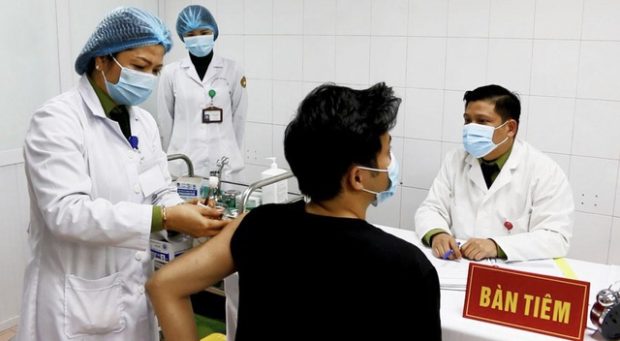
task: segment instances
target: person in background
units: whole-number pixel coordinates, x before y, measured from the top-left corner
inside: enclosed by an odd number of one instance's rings
[[[206,243],[175,260],[154,275],[147,284],[147,289],[166,338],[173,340],[196,340],[196,332],[189,296],[209,286],[235,271],[239,274],[239,307],[236,340],[258,340],[268,331],[270,340],[392,340],[441,340],[439,281],[436,270],[417,247],[366,222],[366,212],[370,204],[380,204],[394,194],[398,181],[398,164],[390,150],[390,130],[395,124],[400,99],[394,97],[392,89],[380,82],[369,89],[359,90],[327,84],[314,89],[302,102],[295,117],[286,129],[284,144],[286,158],[298,181],[300,190],[310,201],[285,204],[270,204],[257,207],[245,216],[232,222],[219,234]]]
[[[171,48],[170,33],[159,19],[141,9],[121,7],[111,12],[99,23],[76,60],[75,69],[81,77],[76,87],[48,101],[32,116],[24,147],[25,165],[30,197],[31,220],[28,234],[32,255],[25,273],[21,320],[17,337],[18,341],[83,339],[112,340],[159,340],[158,329],[152,309],[144,292],[144,284],[152,271],[149,242],[151,232],[168,229],[196,236],[210,236],[216,234],[227,222],[211,219],[220,215],[217,211],[191,204],[177,205],[183,202],[170,183],[166,154],[162,151],[156,123],[150,114],[137,106],[149,96],[155,85],[164,55]]]
[[[222,180],[240,181],[239,173],[244,167],[243,142],[244,138],[247,112],[247,101],[246,80],[242,68],[234,61],[215,54],[214,47],[219,35],[219,30],[216,20],[208,9],[199,5],[190,5],[181,10],[177,18],[176,29],[178,35],[188,51],[188,56],[165,66],[162,72],[158,93],[158,113],[157,117],[164,147],[168,154],[182,153],[188,156],[193,162],[196,174],[205,177],[219,168],[217,161],[223,157],[228,157],[228,163],[219,175]],[[224,281],[227,294],[226,305],[227,335],[234,335],[236,323],[238,291],[237,280],[233,277]],[[185,164],[170,162],[168,168],[174,177],[186,175]]]
[[[432,248],[434,255],[441,258],[457,259],[463,257],[470,259],[499,258],[511,261],[517,261],[561,257],[566,256],[570,243],[574,220],[574,204],[571,188],[563,171],[553,160],[527,143],[516,139],[521,109],[520,102],[515,94],[498,85],[487,85],[465,93],[464,98],[465,105],[463,133],[464,150],[458,149],[448,154],[425,199],[416,212],[415,219],[416,231],[424,243]],[[467,241],[460,246],[456,239]]]
[[[221,176],[226,180],[238,180],[238,173],[244,168],[244,159],[242,150],[247,112],[247,102],[246,79],[240,66],[232,60],[220,56],[214,53],[214,46],[220,32],[214,17],[205,7],[197,5],[186,6],[179,14],[176,25],[178,36],[184,43],[189,55],[181,60],[167,65],[162,72],[158,93],[158,120],[163,138],[163,144],[168,154],[181,153],[187,155],[192,160],[198,175],[209,176],[209,172],[217,169],[216,161],[224,156],[229,157],[229,163]],[[170,162],[170,171],[173,176],[185,175],[186,171],[183,164]]]

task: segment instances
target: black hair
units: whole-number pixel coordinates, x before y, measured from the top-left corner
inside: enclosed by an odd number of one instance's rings
[[[96,57],[94,57],[90,59],[87,65],[86,74],[87,75],[91,75],[95,68],[96,60],[95,62]],[[112,61],[112,59],[109,55],[102,56],[111,61]],[[113,54],[111,55],[115,58],[117,58],[117,56],[121,51]]]
[[[520,101],[517,94],[514,93],[499,85],[492,84],[490,85],[482,86],[470,91],[466,91],[463,98],[465,102],[465,108],[470,102],[479,101],[485,101],[495,105],[495,110],[501,117],[503,122],[512,119],[518,123],[520,118],[521,108]]]
[[[360,165],[376,167],[376,158],[381,149],[380,137],[395,126],[397,114],[401,99],[394,96],[393,89],[381,82],[367,89],[357,90],[332,84],[324,84],[311,91],[301,103],[294,118],[286,128],[284,140],[285,157],[298,181],[300,191],[315,201],[323,201],[333,198],[341,192],[342,179],[352,165]]]

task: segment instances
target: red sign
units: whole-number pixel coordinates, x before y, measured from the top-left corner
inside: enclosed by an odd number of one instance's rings
[[[563,338],[571,340],[582,340],[585,333],[590,283],[582,281],[507,269],[498,267],[470,263],[463,315],[465,317]]]

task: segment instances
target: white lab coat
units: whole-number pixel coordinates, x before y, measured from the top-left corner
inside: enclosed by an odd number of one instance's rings
[[[154,315],[144,291],[144,285],[153,268],[149,245],[152,211],[152,204],[171,205],[182,202],[171,183],[165,154],[162,150],[156,123],[149,113],[137,107],[130,107],[131,133],[139,138],[139,151],[134,151],[122,133],[117,123],[107,118],[97,97],[87,78],[83,75],[77,87],[50,100],[33,115],[26,139],[24,151],[31,204],[29,239],[32,255],[26,270],[21,319],[17,339],[22,341],[45,340],[159,340]]]
[[[551,159],[525,142],[516,139],[511,154],[491,187],[487,189],[478,160],[461,148],[448,154],[426,198],[417,210],[415,217],[416,232],[421,238],[431,229],[440,228],[460,239],[479,238],[492,238],[505,252],[509,261],[539,259],[565,256],[568,252],[574,221],[574,205],[572,191],[565,175],[559,166]],[[514,227],[510,230],[504,226],[507,221]]]
[[[210,171],[217,169],[216,161],[223,156],[230,157],[229,165],[224,169],[223,180],[236,180],[238,174],[244,166],[244,158],[242,150],[247,112],[247,94],[244,75],[239,65],[233,61],[219,56],[215,53],[204,78],[200,79],[189,57],[167,65],[163,70],[160,78],[158,94],[158,119],[164,147],[168,154],[181,153],[187,155],[193,162],[196,174],[200,176],[208,176]],[[211,89],[216,90],[216,95],[213,99],[213,106],[223,109],[223,123],[202,123],[202,110],[212,105],[208,94]],[[182,162],[170,162],[169,167],[172,176],[188,175],[186,167]]]

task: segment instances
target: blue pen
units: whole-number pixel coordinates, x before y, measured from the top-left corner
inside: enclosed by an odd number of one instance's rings
[[[442,255],[442,259],[447,260],[448,260],[450,256],[455,252],[453,251],[455,250],[451,249],[447,251]],[[461,244],[460,242],[457,242],[457,245],[460,249]]]

